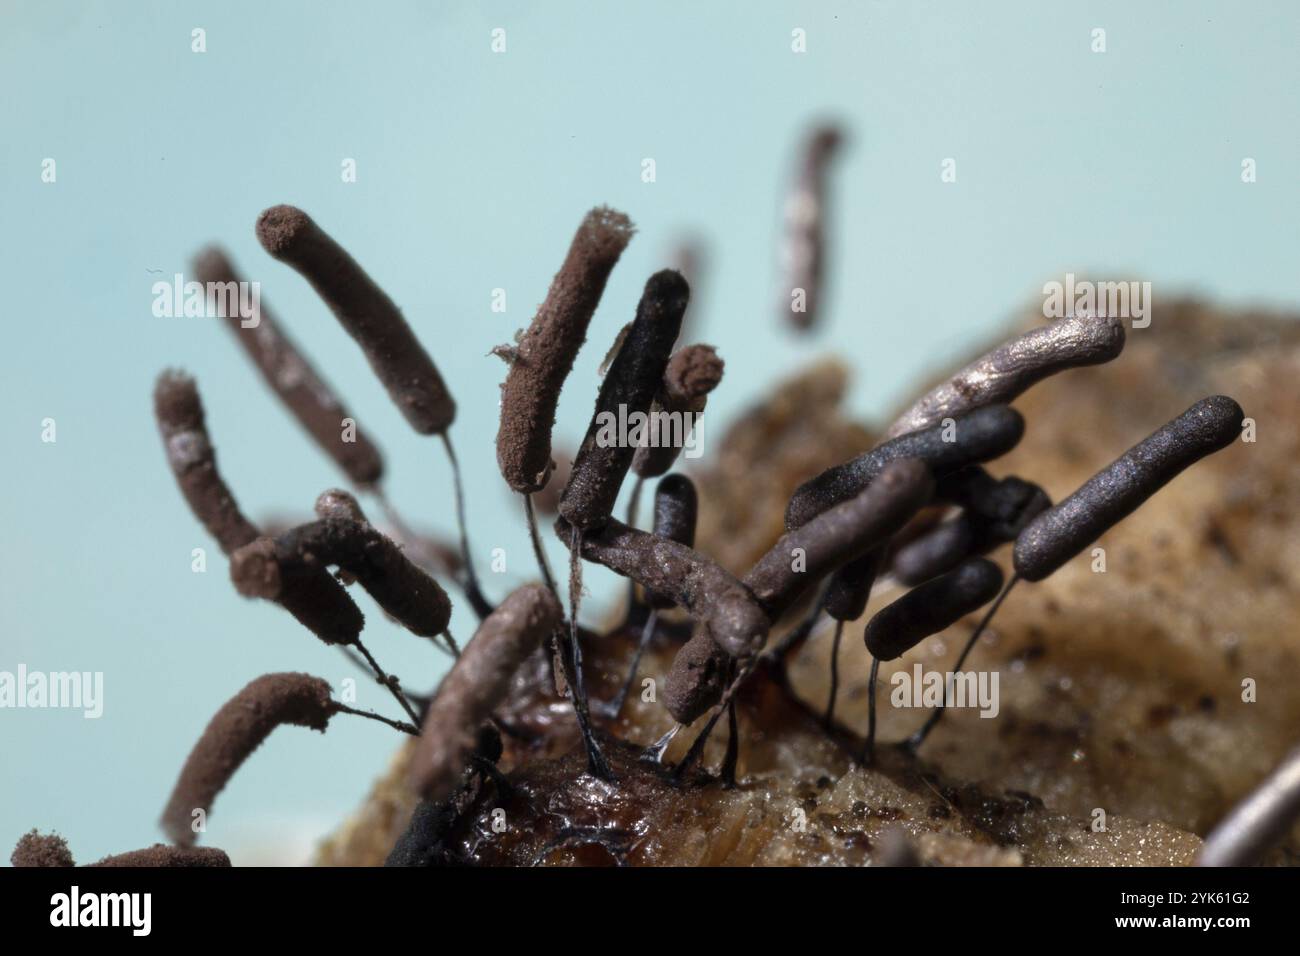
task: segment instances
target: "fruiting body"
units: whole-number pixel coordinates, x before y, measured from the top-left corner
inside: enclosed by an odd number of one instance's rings
[[[902,458],[915,458],[925,462],[937,480],[966,466],[1000,457],[1017,445],[1024,432],[1024,420],[1017,411],[1004,406],[994,405],[975,410],[946,424],[942,423],[888,441],[847,462],[829,469],[800,486],[792,497],[786,512],[786,529],[798,528],[820,513],[860,493],[872,483],[889,462]]]
[[[210,815],[215,798],[242,764],[279,725],[292,724],[323,732],[336,711],[327,681],[301,673],[272,673],[255,679],[218,710],[191,751],[183,767],[162,815],[161,827],[174,843],[187,847],[196,842],[195,810]]]
[[[264,304],[259,306],[258,323],[246,327],[241,315],[225,315],[225,324],[248,355],[267,384],[316,443],[357,485],[375,485],[383,476],[383,459],[378,449],[345,408],[333,390],[315,370],[303,352],[283,330]],[[243,281],[222,250],[209,246],[194,259],[195,274],[200,282],[239,285]],[[351,421],[351,430],[344,425]]]
[[[410,561],[396,544],[368,524],[345,517],[330,517],[293,528],[276,539],[260,538],[232,554],[231,577],[237,589],[246,596],[280,600],[293,587],[292,583],[309,577],[334,564],[352,575],[383,609],[414,634],[431,637],[443,633],[449,622],[452,607],[444,589],[430,576]]]
[[[660,420],[670,423],[675,419],[681,422],[681,442],[676,441],[677,435],[657,435],[657,445],[648,438],[637,450],[633,460],[633,470],[639,477],[648,478],[666,474],[672,467],[689,436],[689,431],[706,407],[708,396],[721,381],[724,365],[712,346],[694,345],[677,351],[671,357],[665,372],[663,384],[652,409],[651,417],[666,415],[674,417]]]
[[[674,541],[689,548],[693,548],[697,521],[698,497],[694,484],[683,474],[670,474],[660,480],[655,490],[653,527],[655,535]],[[649,592],[646,599],[651,608],[662,609],[673,606],[673,598]]]
[[[607,567],[687,610],[722,649],[733,656],[747,656],[760,649],[768,633],[771,621],[748,588],[709,558],[678,542],[631,528],[611,517],[599,531],[582,537],[581,544],[582,557]],[[556,533],[567,545],[572,539],[571,529],[562,518],[556,521]]]
[[[828,508],[794,530],[786,533],[742,580],[774,621],[792,606],[805,590],[829,573],[885,544],[930,499],[935,484],[926,465],[917,459],[905,458],[886,462],[877,478],[852,498]]]
[[[484,620],[441,685],[426,714],[420,740],[412,760],[410,778],[417,793],[436,804],[452,793],[479,741],[480,728],[503,699],[518,668],[562,622],[563,616],[559,603],[549,590],[539,585],[526,585],[513,592]]]
[[[545,301],[513,350],[509,369],[501,391],[501,417],[497,440],[497,460],[502,475],[513,490],[527,495],[547,486],[553,465],[551,458],[551,435],[560,392],[586,336],[587,330],[604,290],[608,278],[635,230],[628,216],[603,206],[587,213],[572,240],[562,266],[553,279]]]
[[[676,721],[688,725],[717,704],[726,688],[726,681],[730,659],[703,628],[697,628],[691,638],[676,653],[665,684],[664,699],[665,706]]]
[[[1126,335],[1122,321],[1118,317],[1088,316],[1065,317],[1022,334],[975,361],[921,398],[886,431],[889,439],[930,427],[947,417],[957,417],[978,408],[995,404],[1008,404],[1034,384],[1051,375],[1067,369],[1104,363],[1118,356],[1123,349]]]
[[[1225,448],[1241,435],[1244,413],[1235,401],[1225,396],[1213,396],[1201,400],[1118,458],[1059,504],[1038,515],[1016,538],[1014,561],[1017,574],[1029,581],[1041,581],[1136,509],[1172,479],[1199,459]]]
[[[1003,576],[998,566],[985,559],[977,558],[966,562],[953,571],[918,586],[878,612],[866,626],[864,638],[868,651],[876,658],[887,661],[897,658],[926,638],[943,630],[994,598],[1002,586]]]
[[[635,413],[647,412],[662,382],[673,344],[678,336],[690,292],[681,274],[665,269],[648,279],[632,324],[602,382],[591,422],[574,461],[570,478],[560,500],[559,513],[566,522],[584,532],[600,527],[611,515],[625,476],[638,449],[618,435],[610,436],[611,423],[622,421]]]
[[[442,434],[455,418],[456,405],[436,367],[394,303],[349,254],[300,209],[285,204],[266,209],[257,220],[256,234],[264,249],[275,258],[292,266],[306,279],[361,348],[392,399],[414,429],[421,434]]]

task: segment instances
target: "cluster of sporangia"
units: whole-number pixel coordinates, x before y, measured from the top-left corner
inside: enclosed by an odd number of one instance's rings
[[[1036,381],[1064,369],[1108,361],[1121,353],[1126,333],[1117,318],[1076,315],[1030,331],[988,354],[916,402],[873,449],[812,479],[797,490],[786,511],[787,533],[739,579],[693,547],[697,495],[688,477],[668,473],[679,449],[597,441],[602,413],[700,412],[723,372],[713,348],[694,344],[674,351],[690,292],[683,276],[668,269],[649,277],[633,321],[622,331],[600,386],[593,418],[558,501],[555,531],[572,555],[567,615],[540,545],[532,500],[552,478],[551,434],[557,402],[611,272],[634,231],[626,215],[600,207],[584,217],[543,304],[515,345],[497,350],[510,366],[502,388],[498,462],[507,484],[521,496],[544,584],[525,584],[494,606],[480,591],[467,546],[459,474],[455,482],[462,547],[458,558],[410,533],[382,496],[382,456],[365,434],[340,428],[348,412],[265,311],[257,328],[244,329],[236,315],[226,321],[284,404],[358,489],[374,496],[404,545],[371,526],[354,495],[336,489],[319,496],[316,520],[268,537],[243,515],[218,471],[195,381],[167,372],[156,383],[155,410],[169,465],[193,512],[227,555],[238,592],[280,604],[321,640],[361,655],[410,720],[391,720],[334,701],[327,681],[301,673],[271,673],[252,682],[218,711],[189,755],[163,814],[162,827],[175,846],[152,848],[151,862],[192,863],[197,817],[206,815],[234,772],[276,726],[288,723],[320,730],[340,711],[378,719],[417,737],[410,781],[429,807],[448,804],[476,773],[500,779],[494,764],[502,749],[494,718],[520,665],[548,644],[560,691],[571,698],[593,776],[614,779],[590,720],[576,620],[582,558],[603,565],[641,586],[646,607],[681,607],[694,623],[692,636],[677,652],[662,695],[675,729],[645,753],[658,767],[672,733],[713,711],[674,775],[693,764],[719,715],[731,712],[733,732],[723,778],[735,774],[734,694],[761,660],[778,664],[805,639],[821,610],[842,624],[862,616],[873,583],[884,568],[911,589],[867,623],[864,642],[876,662],[893,659],[999,595],[1002,571],[982,555],[1013,541],[1016,578],[1045,579],[1194,461],[1231,443],[1243,427],[1242,409],[1226,396],[1205,398],[1147,438],[1054,507],[1040,487],[1015,477],[995,479],[980,466],[1018,444],[1025,422],[1008,403]],[[456,408],[437,369],[394,304],[343,249],[299,209],[280,205],[262,213],[256,231],[263,248],[306,278],[361,349],[415,431],[441,437],[455,467],[448,431]],[[364,619],[347,588],[355,582],[395,621],[419,636],[445,640],[456,661],[431,700],[409,694],[384,672],[359,639]],[[816,171],[834,142],[813,140],[807,195],[791,219],[792,270],[817,291],[821,243]],[[611,516],[629,469],[637,483],[658,477],[652,531],[640,530]],[[482,623],[462,652],[447,632],[451,603],[430,569],[463,591]],[[207,284],[240,281],[224,255],[209,249],[195,264]],[[763,652],[775,622],[811,596],[814,613]],[[65,859],[32,835],[24,859]],[[911,520],[938,505],[958,509],[942,523]],[[861,760],[872,760],[875,702]],[[655,633],[651,611],[640,649]],[[918,746],[941,711],[909,743]]]

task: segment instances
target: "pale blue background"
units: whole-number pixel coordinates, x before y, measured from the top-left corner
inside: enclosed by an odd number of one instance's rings
[[[305,669],[337,681],[352,672],[275,608],[235,597],[220,558],[185,509],[163,462],[148,400],[156,372],[173,363],[198,375],[224,470],[251,516],[304,509],[339,476],[271,399],[214,320],[151,318],[153,269],[169,278],[205,240],[222,241],[385,448],[394,496],[409,514],[450,530],[447,469],[436,443],[412,434],[371,375],[358,351],[298,277],[261,253],[251,230],[258,211],[278,201],[300,204],[341,240],[401,304],[461,402],[454,434],[468,471],[475,545],[508,548],[510,580],[485,575],[494,594],[530,570],[517,510],[494,469],[499,363],[485,354],[530,318],[583,211],[601,201],[628,211],[641,229],[611,281],[561,409],[561,436],[579,436],[596,390],[595,364],[678,234],[693,229],[708,240],[713,265],[696,305],[701,337],[721,347],[728,376],[709,413],[715,423],[763,391],[773,378],[832,346],[861,369],[852,402],[865,415],[902,398],[918,373],[963,351],[1066,270],[1150,279],[1159,297],[1192,288],[1229,303],[1295,306],[1300,129],[1296,3],[426,3],[3,3],[0,26],[0,219],[3,302],[0,668],[104,670],[107,712],[97,723],[65,711],[0,711],[0,848],[31,826],[64,832],[81,860],[145,844],[186,750],[213,710],[250,678],[268,670]],[[326,737],[285,730],[257,754],[218,803],[207,839],[243,860],[294,859],[360,798],[398,741],[386,728],[341,718]],[[822,114],[848,122],[854,138],[835,171],[833,277],[823,334],[800,341],[774,321],[772,290],[778,195],[799,131]],[[444,661],[371,612],[370,646],[415,685],[433,682]],[[203,545],[215,556],[207,575],[190,573],[190,548]],[[1259,183],[1238,181],[1243,156],[1258,159]],[[508,54],[490,53],[489,31],[507,28]],[[1109,53],[1090,53],[1090,29],[1107,29]],[[207,28],[208,53],[189,52],[193,26]],[[359,183],[340,182],[341,158],[358,160]],[[807,55],[789,52],[794,26],[808,30]],[[957,158],[958,183],[940,184],[939,163]],[[490,312],[490,291],[507,288],[509,313]],[[39,181],[44,156],[58,160],[58,184]],[[58,444],[39,442],[44,417],[57,419]],[[640,182],[640,160],[657,160],[658,182]],[[454,627],[463,640],[473,628],[460,611]],[[364,703],[390,707],[369,687]]]

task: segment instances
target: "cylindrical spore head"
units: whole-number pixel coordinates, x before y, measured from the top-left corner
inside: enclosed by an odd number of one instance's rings
[[[664,380],[652,415],[673,416],[663,420],[654,434],[647,428],[646,442],[638,448],[633,460],[633,472],[646,479],[663,475],[672,467],[706,405],[708,396],[721,381],[725,364],[710,345],[692,345],[674,352],[664,373]]]
[[[656,487],[654,503],[654,533],[690,547],[694,546],[695,532],[698,507],[698,496],[693,482],[684,475],[675,472],[662,478]]]
[[[697,492],[692,481],[684,475],[676,473],[665,476],[656,486],[654,502],[654,534],[690,547],[694,545],[698,506]],[[649,591],[646,595],[646,602],[653,608],[662,609],[673,607],[675,603],[670,597]]]
[[[552,281],[548,295],[521,339],[502,388],[500,424],[497,439],[497,455],[500,472],[513,490],[526,494],[537,492],[547,485],[551,471],[551,433],[561,389],[585,340],[587,330],[611,272],[635,231],[627,215],[602,206],[586,214],[573,238],[563,264]]]
[[[882,546],[875,549],[843,566],[831,576],[823,602],[823,608],[832,619],[839,621],[855,621],[864,613],[872,588],[882,566],[887,549]]]
[[[42,834],[33,829],[20,838],[10,858],[11,865],[16,868],[63,868],[75,866],[74,858],[64,838],[56,834]]]
[[[746,574],[744,582],[773,620],[784,614],[813,583],[887,543],[930,499],[935,485],[927,465],[917,458],[902,458],[888,462],[876,478],[848,500],[820,512],[803,525],[786,533]]]
[[[310,436],[357,485],[372,486],[381,480],[384,467],[382,455],[366,433],[356,423],[332,388],[321,378],[304,353],[285,333],[257,294],[253,301],[256,312],[252,317],[245,309],[244,290],[249,287],[222,250],[216,247],[206,247],[194,258],[193,267],[197,279],[222,293],[216,303],[229,329],[257,368],[266,383]],[[344,428],[346,418],[351,420],[351,428]]]
[[[683,276],[672,270],[661,270],[647,281],[635,318],[601,385],[591,423],[574,462],[569,481],[560,499],[559,514],[573,526],[584,531],[600,528],[611,514],[623,482],[637,449],[622,432],[622,425],[635,413],[647,413],[660,386],[689,298],[689,289]]]
[[[394,303],[349,254],[302,210],[285,204],[266,209],[259,217],[255,232],[264,249],[275,258],[292,266],[312,285],[348,333],[357,342],[394,403],[419,434],[441,434],[455,419],[456,405],[434,363]]]
[[[761,649],[770,631],[771,621],[761,607],[743,587],[721,593],[715,598],[707,615],[705,630],[726,653],[735,658],[747,658]]]
[[[954,567],[971,554],[975,546],[976,536],[970,516],[963,514],[942,523],[925,534],[899,548],[893,557],[892,572],[901,583],[907,586],[917,585]]]
[[[968,465],[997,458],[1011,450],[1021,439],[1024,429],[1024,418],[1015,410],[1003,405],[991,405],[886,442],[850,461],[828,469],[799,487],[792,497],[786,512],[786,528],[797,528],[829,508],[858,494],[872,482],[889,462],[902,458],[916,458],[925,461],[937,479]]]
[[[997,480],[978,467],[971,467],[953,476],[937,490],[937,495],[963,505],[963,511],[956,517],[946,521],[898,549],[893,558],[892,569],[896,578],[905,585],[912,586],[951,570],[967,558],[986,554],[1003,544],[1014,540],[1031,521],[1052,505],[1050,499],[1039,485],[1011,476]]]
[[[458,785],[467,764],[482,741],[481,727],[505,698],[520,666],[561,623],[564,616],[557,600],[547,588],[532,583],[516,589],[485,618],[443,682],[425,716],[421,736],[412,758],[409,774],[414,790],[426,799],[438,803],[450,796]]]
[[[1035,518],[1051,506],[1051,499],[1039,485],[1013,476],[1008,476],[1000,481],[987,499],[976,510],[984,525],[984,530],[989,537],[999,543],[1012,540]]]
[[[719,701],[725,690],[729,659],[703,627],[697,627],[689,641],[677,652],[665,683],[664,697],[665,705],[674,719],[683,724],[690,724]]]
[[[966,562],[954,570],[916,587],[877,613],[869,622],[863,635],[868,651],[880,660],[894,660],[926,638],[943,630],[995,597],[1002,585],[1003,575],[997,565],[985,559],[977,558]]]
[[[194,379],[180,372],[167,371],[158,377],[154,393],[155,412],[169,465],[192,512],[218,542],[223,552],[228,554],[255,538],[258,532],[240,510],[234,497],[218,470],[215,453],[205,425],[203,405]]]
[[[1014,552],[1015,570],[1024,579],[1035,582],[1046,578],[1133,511],[1191,464],[1231,444],[1241,433],[1244,414],[1237,401],[1222,395],[1203,399],[1126,452],[1057,505],[1041,513],[1017,537]]]
[[[313,508],[320,519],[338,518],[345,519],[364,524],[369,523],[356,497],[344,489],[332,488],[320,493]]]
[[[172,792],[161,821],[164,832],[177,844],[190,847],[198,837],[191,827],[194,810],[201,809],[210,814],[214,800],[242,764],[276,727],[285,724],[297,725],[324,732],[336,708],[330,696],[330,685],[325,680],[301,673],[273,673],[264,675],[251,682],[217,711],[189,755]]]
[[[1115,316],[1071,315],[1021,334],[970,364],[923,396],[888,429],[885,437],[892,438],[931,426],[946,416],[955,416],[992,403],[1008,404],[1038,381],[1064,370],[1107,362],[1119,355],[1126,341],[1123,322]]]
[[[688,405],[706,397],[720,384],[726,365],[714,346],[702,344],[694,344],[678,350],[670,358],[664,377],[662,394],[673,407]]]

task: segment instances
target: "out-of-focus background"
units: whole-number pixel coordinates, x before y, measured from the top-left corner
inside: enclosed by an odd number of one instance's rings
[[[1065,273],[1152,281],[1156,323],[1162,298],[1190,291],[1230,304],[1294,307],[1300,184],[1300,9],[1291,3],[936,3],[240,2],[36,3],[0,3],[0,279],[3,283],[0,671],[103,671],[104,714],[96,721],[69,710],[0,709],[0,849],[31,827],[62,832],[81,862],[157,840],[156,817],[189,747],[215,709],[254,675],[302,669],[338,682],[357,673],[275,607],[237,597],[218,551],[184,506],[163,460],[149,399],[158,370],[177,365],[197,375],[223,470],[250,517],[307,514],[316,493],[343,480],[275,402],[216,318],[154,318],[152,284],[184,272],[201,244],[220,241],[386,452],[391,496],[413,521],[453,533],[449,477],[439,443],[412,434],[353,344],[300,277],[261,252],[252,231],[259,210],[282,201],[306,208],[396,299],[446,375],[461,408],[453,432],[467,475],[472,537],[487,590],[498,596],[533,573],[518,506],[495,470],[499,360],[486,354],[531,319],[584,211],[604,202],[630,213],[639,231],[613,275],[561,405],[557,439],[575,445],[590,415],[599,363],[645,282],[684,237],[696,237],[708,258],[692,309],[695,338],[718,345],[728,369],[705,422],[721,423],[801,363],[831,349],[857,368],[851,403],[864,417],[883,416],[921,376],[966,352]],[[398,741],[381,725],[339,718],[325,737],[292,728],[272,736],[219,799],[206,839],[240,863],[295,862],[360,799]],[[841,121],[851,138],[832,169],[829,287],[818,334],[799,338],[776,318],[775,270],[780,201],[803,132],[822,117]],[[370,649],[417,690],[433,685],[447,660],[385,620],[362,596]],[[592,618],[617,592],[593,572]],[[362,682],[360,705],[393,710],[382,690]],[[452,631],[467,640],[473,620],[458,609]],[[208,549],[208,572],[191,571],[193,548]],[[508,555],[504,575],[487,567],[495,547]],[[56,442],[42,441],[43,419],[56,421]],[[506,312],[492,311],[494,289],[506,290]],[[956,160],[956,182],[940,180],[946,159]],[[206,52],[192,52],[195,28],[205,31]]]

